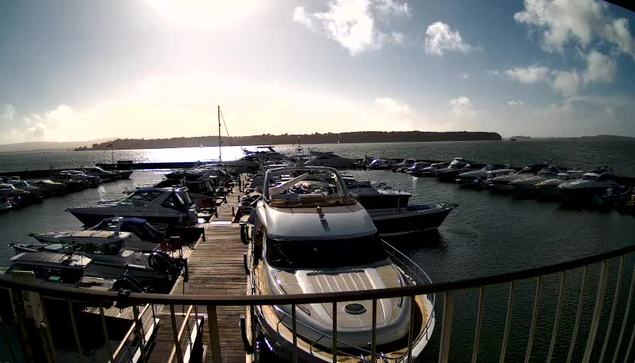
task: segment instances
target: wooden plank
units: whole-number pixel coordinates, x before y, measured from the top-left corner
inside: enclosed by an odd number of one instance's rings
[[[247,276],[244,270],[243,261],[243,255],[248,249],[240,239],[240,231],[238,224],[232,223],[215,223],[233,221],[232,206],[236,209],[240,194],[231,193],[227,198],[228,203],[224,203],[218,207],[218,217],[214,216],[205,229],[205,239],[198,242],[188,259],[189,275],[189,281],[184,284],[183,279],[178,279],[170,294],[187,294],[244,295],[246,291]],[[240,315],[245,314],[245,309],[241,307],[221,306],[217,308],[222,362],[245,362],[245,355],[239,323]],[[173,337],[170,319],[164,316],[155,340],[155,345],[150,357],[150,361],[158,362],[170,354],[173,344]],[[209,339],[208,330],[204,328],[203,343],[208,345]],[[211,349],[206,350],[206,362],[212,362]],[[206,306],[197,306],[198,314],[206,314]],[[174,306],[177,314],[182,312],[182,306]],[[177,324],[182,322],[183,317],[178,317]]]

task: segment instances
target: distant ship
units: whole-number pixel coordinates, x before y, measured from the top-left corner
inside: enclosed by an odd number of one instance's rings
[[[511,141],[517,141],[517,139],[512,137],[510,140]]]

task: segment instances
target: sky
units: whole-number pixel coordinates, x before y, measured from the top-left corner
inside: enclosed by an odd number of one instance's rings
[[[506,137],[522,134],[535,137],[609,134],[635,136],[635,41],[633,37],[635,13],[597,0],[457,1],[405,0],[169,0],[49,1],[11,0],[0,2],[0,144],[34,141],[73,141],[120,137],[151,138],[217,135],[217,105],[221,106],[230,135],[365,131],[494,131]]]

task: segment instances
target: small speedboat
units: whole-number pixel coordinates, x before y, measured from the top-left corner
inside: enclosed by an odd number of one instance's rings
[[[585,173],[581,178],[563,183],[558,186],[558,190],[565,196],[565,201],[572,204],[602,204],[605,206],[612,203],[615,204],[621,195],[627,192],[627,188],[621,185],[615,180],[615,176],[612,172],[604,170],[598,170],[594,172]]]
[[[416,170],[410,173],[412,176],[419,177],[434,177],[436,173],[436,171],[445,168],[450,164],[446,162],[441,162],[439,163],[433,163],[428,166],[423,168],[419,170]]]
[[[30,183],[41,190],[41,194],[46,197],[55,196],[60,196],[68,194],[69,190],[65,184],[52,181],[53,180],[41,180]]]
[[[435,177],[442,181],[454,181],[459,173],[471,171],[479,169],[485,165],[476,165],[469,161],[463,158],[456,158],[445,168],[437,169],[435,172]]]
[[[198,168],[200,169],[185,170],[173,172],[166,175],[164,180],[154,185],[155,188],[174,187],[187,188],[188,194],[199,208],[205,199],[212,199],[221,194],[220,187],[221,182],[226,180],[225,176],[221,179],[218,173],[216,173],[217,169],[212,169]]]
[[[568,170],[565,172],[559,173],[555,178],[549,179],[535,184],[536,193],[538,194],[540,198],[547,199],[558,199],[563,197],[563,194],[558,190],[558,186],[564,183],[581,177],[584,172],[577,170]]]
[[[87,226],[93,226],[101,222],[104,218],[117,216],[139,218],[144,219],[151,223],[164,224],[171,226],[189,226],[194,225],[199,221],[194,205],[187,192],[177,188],[143,188],[135,191],[124,199],[119,201],[105,203],[90,207],[71,208],[67,210]]]
[[[33,233],[29,235],[42,243],[56,244],[54,243],[71,244],[81,240],[84,241],[98,243],[104,243],[118,239],[123,239],[126,249],[144,252],[150,252],[158,248],[165,239],[163,234],[153,226],[143,219],[115,217],[113,218],[106,218],[96,225],[86,230],[72,231],[57,231],[41,233]]]
[[[392,189],[383,184],[374,184],[369,181],[357,181],[352,178],[344,178],[344,180],[349,192],[355,195],[363,207],[368,210],[383,208],[405,208],[408,204],[411,194],[404,191]]]
[[[78,254],[72,255],[61,253],[30,251],[19,253],[11,258],[10,264],[4,274],[22,278],[26,275],[31,275],[35,280],[69,286],[81,289],[88,289],[100,291],[111,291],[128,290],[134,292],[144,292],[148,291],[144,286],[131,276],[127,275],[122,275],[114,277],[103,277],[93,266],[93,259]],[[91,305],[89,301],[81,303]]]
[[[453,209],[457,207],[457,204],[445,202],[433,205],[413,205],[400,209],[395,208],[367,210],[381,237],[392,237],[424,232],[437,229],[443,222]]]
[[[556,178],[560,174],[566,172],[566,168],[560,168],[552,165],[541,170],[535,175],[531,177],[525,178],[520,178],[512,181],[508,184],[515,188],[515,192],[520,195],[533,195],[536,191],[536,184],[540,183],[544,181],[549,180]]]
[[[395,287],[428,282],[406,274],[396,263],[390,260],[386,251],[390,246],[382,242],[366,210],[350,195],[338,172],[331,168],[282,168],[268,171],[265,177],[264,194],[250,218],[251,228],[247,266],[250,272],[249,283],[253,295],[278,295],[329,292],[340,292]],[[412,299],[404,298],[378,299],[376,329],[372,326],[372,302],[368,300],[337,304],[337,341],[332,341],[333,322],[331,303],[298,305],[295,325],[291,319],[291,305],[260,305],[249,308],[248,318],[255,334],[242,331],[254,345],[258,333],[266,339],[264,347],[273,346],[280,360],[286,360],[294,353],[292,326],[297,326],[297,354],[300,361],[311,362],[332,362],[334,344],[341,361],[356,362],[369,360],[371,335],[375,332],[378,355],[389,361],[404,361],[409,353],[414,360],[422,351],[431,337],[434,326],[433,300],[428,296],[418,296]],[[414,322],[410,353],[407,336],[410,328],[411,314]],[[292,177],[281,183],[284,175]]]
[[[305,162],[305,165],[310,166],[322,166],[338,168],[347,168],[353,166],[357,160],[342,157],[331,152],[323,152],[311,151],[311,154],[315,157]]]
[[[22,244],[15,243],[10,245],[17,253],[28,252],[38,252],[84,256],[91,259],[94,272],[101,277],[114,279],[125,274],[132,276],[145,286],[150,286],[156,291],[165,291],[180,273],[184,261],[175,259],[162,251],[154,251],[150,253],[137,252],[125,249],[125,238],[119,238],[109,239],[87,238],[70,239],[70,243],[44,243]]]
[[[513,191],[515,190],[514,186],[509,184],[513,181],[520,179],[528,179],[534,176],[541,170],[542,170],[550,165],[544,164],[531,164],[526,166],[518,172],[510,173],[499,176],[494,177],[487,180],[487,184],[492,190],[499,191]]]
[[[456,182],[459,186],[464,187],[477,187],[482,188],[489,175],[488,172],[500,170],[509,168],[509,165],[503,164],[490,164],[485,166],[478,170],[468,171],[460,173],[456,178]]]

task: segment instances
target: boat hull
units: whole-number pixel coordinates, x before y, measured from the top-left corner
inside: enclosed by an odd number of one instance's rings
[[[433,208],[422,210],[405,210],[399,211],[395,209],[385,210],[369,211],[369,214],[381,237],[392,237],[424,232],[437,229],[444,221],[450,213],[457,205],[449,203],[444,203],[434,206]]]

